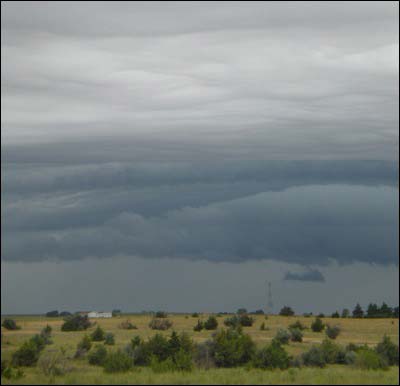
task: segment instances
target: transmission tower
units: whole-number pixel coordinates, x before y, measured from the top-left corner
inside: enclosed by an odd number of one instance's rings
[[[267,298],[268,296],[267,309],[267,314],[272,314],[273,312],[273,306],[272,293],[271,282],[266,282],[268,285]]]

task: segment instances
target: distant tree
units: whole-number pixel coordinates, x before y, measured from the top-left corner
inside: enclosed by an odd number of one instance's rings
[[[120,309],[115,309],[113,310],[112,311],[112,315],[113,317],[120,316],[122,313]]]
[[[59,313],[58,310],[52,310],[54,311],[50,311],[46,313],[46,317],[59,317]]]
[[[200,320],[199,319],[197,323],[194,327],[193,330],[197,332],[201,332],[199,331],[203,330],[204,326],[203,322]]]
[[[333,326],[327,325],[326,331],[325,331],[327,336],[331,339],[336,339],[340,332],[340,327],[338,326]]]
[[[91,326],[91,324],[89,320],[87,315],[84,315],[76,314],[65,318],[64,324],[61,326],[61,330],[64,331],[80,331],[85,330]]]
[[[215,330],[218,326],[218,322],[215,316],[211,315],[204,323],[204,328],[207,330]]]
[[[167,318],[168,314],[166,312],[162,311],[157,311],[155,315],[156,318]]]
[[[106,333],[104,339],[104,344],[107,345],[114,345],[115,343],[115,339],[114,334],[110,333]]]
[[[393,317],[398,318],[399,318],[399,306],[395,307],[394,306],[393,313]]]
[[[336,311],[330,316],[333,318],[339,318],[340,316],[338,311]]]
[[[322,322],[321,318],[317,317],[311,325],[311,328],[313,332],[322,332],[325,327],[324,323]]]
[[[105,333],[103,329],[99,326],[97,326],[97,328],[92,332],[91,337],[92,341],[96,342],[105,340]]]
[[[264,311],[261,309],[257,309],[259,310],[254,310],[256,311],[252,312],[252,314],[257,315],[264,315]]]
[[[240,308],[237,310],[237,314],[239,315],[243,314],[247,314],[247,309],[245,308]]]
[[[385,302],[383,302],[378,312],[380,317],[384,318],[388,318],[392,317],[393,313],[393,312],[392,308],[388,306]]]
[[[290,337],[291,341],[296,342],[302,342],[303,335],[302,331],[298,328],[293,328],[289,330],[291,335]]]
[[[22,328],[16,324],[15,320],[6,318],[3,322],[2,325],[5,329],[10,330],[18,330]]]
[[[364,316],[364,312],[362,308],[358,302],[352,313],[354,319],[355,318],[362,318]]]
[[[317,316],[320,318],[324,318],[325,316],[325,314],[323,313],[319,313]]]
[[[346,308],[342,310],[342,312],[341,317],[344,318],[348,318],[350,315],[350,311]]]
[[[279,315],[284,316],[293,316],[295,314],[292,308],[288,306],[284,306],[280,311]]]
[[[367,318],[375,318],[379,316],[379,306],[378,308],[377,304],[370,303],[367,308],[366,315]]]

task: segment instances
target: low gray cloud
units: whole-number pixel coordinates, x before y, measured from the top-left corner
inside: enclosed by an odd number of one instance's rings
[[[284,277],[283,280],[290,281],[316,282],[323,283],[325,282],[325,278],[321,272],[319,270],[315,269],[310,269],[304,272],[289,272],[291,271],[286,272]]]

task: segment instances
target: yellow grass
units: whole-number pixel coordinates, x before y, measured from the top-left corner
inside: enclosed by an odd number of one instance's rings
[[[77,344],[83,335],[92,331],[94,327],[85,332],[62,332],[60,328],[63,322],[62,318],[48,318],[37,316],[18,316],[14,318],[22,328],[17,331],[9,331],[2,329],[3,336],[1,350],[3,359],[8,357],[26,340],[38,332],[48,323],[53,329],[53,339],[55,347],[64,347],[69,355],[73,356]],[[376,345],[386,333],[393,341],[399,342],[399,319],[339,319],[323,318],[324,322],[333,325],[339,325],[342,331],[335,342],[345,345],[351,342],[361,344]],[[345,376],[347,383],[359,383],[360,375],[364,372],[343,366],[335,369],[290,369],[299,372],[291,382],[289,372],[266,372],[252,371],[251,379],[256,383],[340,383],[330,377],[334,374]],[[234,383],[250,372],[245,372],[240,376],[235,372],[246,371],[242,369],[234,369],[228,370],[218,369],[207,372],[197,370],[190,375],[174,374],[154,374],[148,369],[142,369],[130,376],[126,374],[117,376],[112,379],[120,379],[120,383],[166,383],[170,381],[176,384],[181,380],[192,383],[218,383],[211,381],[222,377],[225,383]],[[108,319],[95,319],[96,323],[100,325],[105,331],[115,334],[116,348],[123,347],[136,335],[146,338],[156,333],[147,326],[151,319],[151,315],[125,315]],[[279,328],[286,328],[298,319],[303,325],[309,327],[314,318],[269,316],[267,321],[263,315],[256,315],[254,326],[244,328],[245,332],[249,334],[259,346],[266,345],[274,336]],[[75,371],[54,381],[64,383],[75,383],[75,373],[81,372],[87,376],[87,383],[109,383],[108,377],[100,369],[89,365],[84,361],[74,361]],[[174,323],[172,329],[189,333],[196,342],[201,342],[211,337],[212,331],[193,332],[193,328],[199,319],[180,314],[167,317]],[[325,333],[315,333],[309,328],[304,331],[303,343],[290,343],[286,348],[290,354],[296,355],[308,349],[312,344],[319,343],[325,338]],[[373,380],[378,383],[391,383],[398,380],[398,372],[392,369],[388,372],[373,372],[373,376],[365,377],[363,384]],[[17,382],[37,383],[43,381],[43,376],[35,369],[25,369],[26,376]],[[120,323],[127,319],[137,326],[138,330],[124,330],[119,327]],[[228,315],[218,317],[219,327],[223,327],[223,321]],[[264,321],[267,331],[261,331],[260,326]],[[200,319],[205,319],[209,315],[201,315]],[[171,330],[161,333],[169,335]],[[314,373],[314,380],[310,375]]]

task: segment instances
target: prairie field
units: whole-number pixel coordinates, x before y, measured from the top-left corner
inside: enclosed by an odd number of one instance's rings
[[[84,359],[71,359],[72,368],[66,375],[55,377],[47,377],[36,368],[24,368],[24,377],[17,380],[2,379],[2,384],[39,384],[43,383],[64,384],[269,384],[398,384],[399,380],[398,367],[392,367],[387,370],[360,370],[351,366],[329,365],[325,368],[291,368],[287,370],[261,370],[242,368],[201,370],[197,369],[190,373],[181,373],[175,372],[159,373],[153,372],[150,368],[138,367],[128,373],[116,374],[106,374],[101,367],[92,366]],[[170,335],[172,330],[188,333],[196,343],[200,343],[210,338],[214,331],[193,332],[193,328],[199,319],[205,319],[209,316],[204,314],[198,318],[182,314],[172,314],[167,317],[173,322],[172,329],[165,331],[155,331],[150,329],[148,325],[153,316],[145,314],[126,314],[109,319],[91,319],[106,331],[115,334],[115,345],[110,347],[110,351],[125,347],[133,337],[138,336],[145,339],[158,332],[165,335]],[[2,359],[8,359],[18,347],[48,324],[52,327],[53,348],[65,348],[66,355],[72,358],[76,350],[77,345],[84,335],[94,330],[95,326],[86,331],[68,332],[61,332],[62,318],[47,318],[43,316],[11,316],[22,329],[10,332],[2,327],[2,343],[1,347]],[[398,344],[399,336],[399,319],[381,319],[323,318],[324,323],[340,326],[341,332],[335,342],[342,345],[351,343],[375,346],[385,334]],[[299,316],[288,317],[274,316],[254,315],[255,321],[251,327],[245,327],[244,331],[261,347],[269,343],[280,328],[286,328],[292,323],[298,320],[308,328],[304,332],[303,343],[292,342],[284,347],[289,354],[295,356],[310,348],[314,344],[321,343],[325,337],[324,333],[312,332],[309,327],[314,318]],[[120,329],[120,323],[127,320],[137,326],[136,330]],[[224,327],[223,322],[229,315],[217,316],[219,327]],[[265,330],[260,330],[261,323],[265,324]]]

